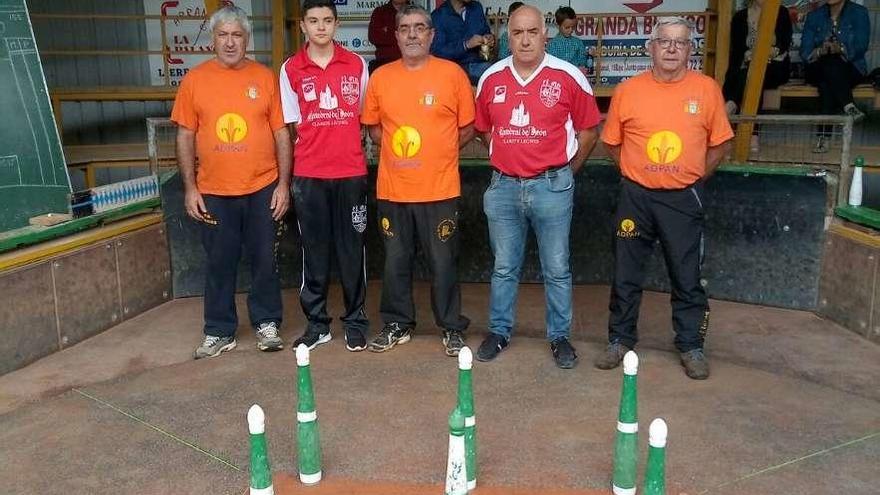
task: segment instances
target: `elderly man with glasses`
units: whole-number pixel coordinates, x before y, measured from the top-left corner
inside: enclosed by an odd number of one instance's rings
[[[659,240],[671,280],[672,325],[676,335],[675,344],[688,377],[695,379],[709,378],[709,367],[703,351],[709,316],[709,308],[700,273],[703,254],[704,204],[703,185],[728,150],[733,133],[727,118],[722,93],[712,78],[687,68],[693,48],[691,22],[677,17],[662,17],[657,21],[647,46],[653,65],[651,69],[618,85],[613,96],[601,138],[620,169],[623,181],[614,222],[614,247],[615,261],[610,303],[609,346],[596,362],[596,368],[614,369],[637,341],[637,323],[644,279],[644,262],[651,254],[655,241]]]
[[[431,296],[435,322],[442,330],[446,355],[456,356],[464,344],[463,333],[470,321],[461,314],[461,297],[456,266],[459,247],[459,147],[473,138],[474,98],[467,76],[457,64],[430,55],[429,51],[434,35],[430,14],[421,7],[405,6],[397,13],[396,34],[402,58],[378,68],[369,81],[361,120],[368,128],[371,140],[382,143],[377,183],[377,204],[380,231],[384,240],[385,258],[380,314],[385,326],[368,347],[372,352],[382,352],[409,341],[416,321],[412,292],[412,269],[417,241],[428,261],[432,276]]]

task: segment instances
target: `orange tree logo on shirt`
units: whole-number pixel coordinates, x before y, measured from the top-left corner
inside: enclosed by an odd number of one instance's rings
[[[647,140],[646,151],[648,157],[653,163],[660,164],[667,164],[676,160],[680,155],[682,151],[682,140],[677,134],[671,131],[666,130],[655,133]]]
[[[396,130],[392,136],[392,140],[391,147],[394,155],[401,158],[411,158],[417,154],[421,147],[421,137],[419,133],[415,128],[408,126],[402,126]]]
[[[222,143],[231,144],[238,143],[244,139],[248,132],[247,124],[243,117],[235,113],[226,113],[217,120],[215,128],[217,137]]]

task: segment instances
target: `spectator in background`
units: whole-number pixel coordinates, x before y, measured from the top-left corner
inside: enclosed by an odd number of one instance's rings
[[[509,44],[509,38],[506,27],[502,31],[502,33],[499,37],[498,44],[498,59],[502,59],[511,55]],[[510,17],[516,9],[523,6],[524,2],[517,1],[511,3],[508,8],[508,23]]]
[[[555,37],[551,39],[547,45],[547,53],[570,63],[579,68],[585,68],[587,62],[585,45],[580,39],[572,36],[576,23],[576,12],[570,7],[564,6],[557,9],[555,13],[555,20],[558,27],[558,33]]]
[[[723,88],[726,110],[728,114],[736,113],[742,101],[753,51],[758,41],[758,24],[764,0],[747,0],[747,7],[735,13],[731,23],[731,41],[728,67]],[[790,76],[791,68],[789,53],[792,37],[792,26],[787,7],[780,5],[778,11],[774,33],[771,43],[770,59],[765,71],[763,89],[774,89],[787,82]]]
[[[368,27],[368,39],[375,47],[375,59],[369,62],[369,72],[371,73],[381,65],[400,59],[401,54],[396,37],[396,25],[395,16],[402,6],[409,4],[409,0],[389,0],[389,2],[378,7],[372,12]]]
[[[483,72],[492,64],[489,62],[491,50],[495,43],[494,37],[491,33],[482,5],[477,0],[448,0],[432,12],[431,16],[434,27],[434,37],[431,47],[431,54],[456,62],[464,69],[472,85],[476,84]]]
[[[864,79],[867,69],[865,57],[869,42],[870,32],[868,12],[866,8],[849,0],[828,0],[826,4],[809,13],[806,18],[801,39],[800,55],[806,64],[806,81],[818,87],[822,114],[845,114],[859,120],[865,116],[853,103],[852,88]],[[821,129],[814,150],[817,154],[827,152],[829,133],[827,129]]]

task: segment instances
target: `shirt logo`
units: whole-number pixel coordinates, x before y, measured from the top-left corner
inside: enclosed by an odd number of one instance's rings
[[[422,98],[421,97],[420,103],[427,106],[432,106],[435,101],[434,96],[431,92],[426,92]]]
[[[325,110],[332,110],[338,108],[338,99],[332,92],[328,85],[326,85],[324,91],[320,92],[320,97],[319,108]]]
[[[419,152],[421,145],[421,138],[420,134],[415,128],[408,126],[402,126],[393,133],[392,137],[391,148],[394,155],[400,158],[411,158]]]
[[[341,81],[341,92],[344,101],[350,105],[356,104],[360,95],[360,82],[358,78],[354,76],[342,76]]]
[[[685,102],[684,111],[689,114],[695,115],[700,113],[700,105],[698,100],[690,99]]]
[[[683,145],[680,137],[674,132],[668,130],[664,130],[654,133],[648,140],[646,146],[646,153],[650,161],[656,164],[668,164],[676,160],[681,154]]]
[[[505,86],[494,86],[494,94],[492,102],[495,103],[503,103],[506,101],[506,97],[507,87]]]
[[[249,86],[247,92],[248,99],[249,98],[253,100],[256,100],[259,96],[258,88],[255,86]]]
[[[541,102],[547,107],[552,108],[559,101],[561,94],[561,82],[553,81],[546,79],[542,81],[539,94]]]
[[[315,84],[312,82],[302,83],[302,91],[305,101],[315,101],[317,98],[315,90]]]
[[[234,113],[226,113],[219,118],[215,125],[215,131],[218,138],[222,143],[231,144],[237,143],[243,140],[246,136],[248,132],[248,127],[244,118],[238,114]]]
[[[525,107],[522,101],[519,106],[513,108],[509,123],[511,126],[518,127],[527,127],[530,123],[530,116],[528,112]]]

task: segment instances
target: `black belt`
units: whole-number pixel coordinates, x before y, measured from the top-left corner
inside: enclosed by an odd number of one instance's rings
[[[520,180],[526,180],[535,179],[545,175],[549,173],[555,172],[567,166],[569,164],[557,165],[559,166],[550,167],[537,174],[530,176],[519,176],[506,173],[498,169],[493,167],[494,171],[495,171],[504,177]]]
[[[673,192],[684,191],[690,189],[694,187],[701,182],[702,179],[694,182],[689,185],[679,188],[650,188],[643,185],[629,178],[623,177],[623,181],[631,184],[641,189],[653,192]]]

